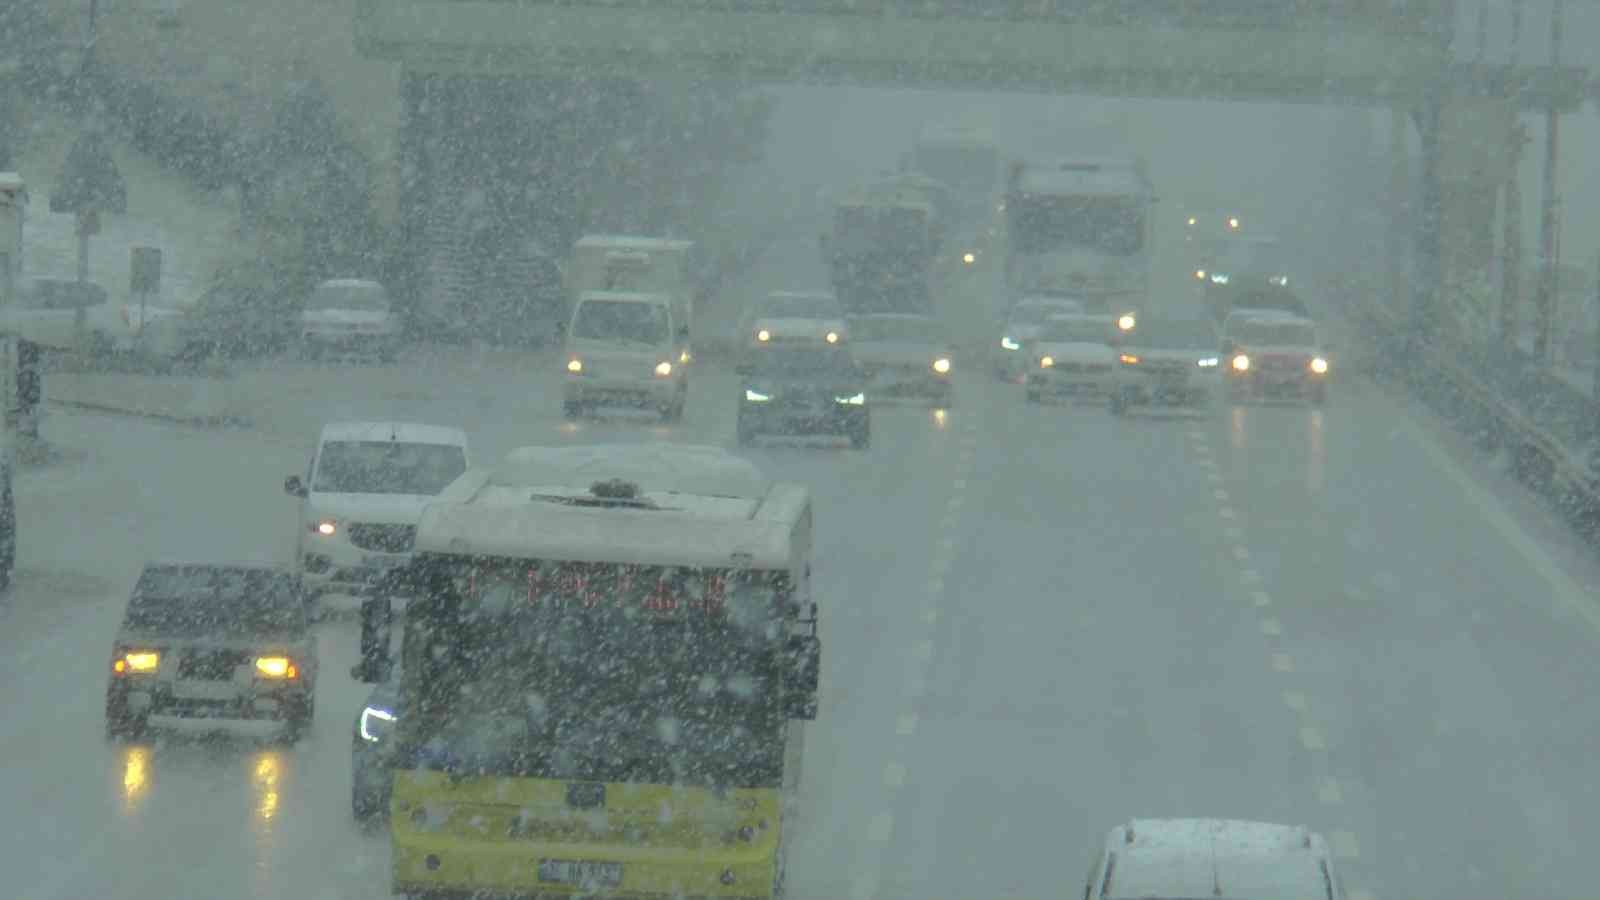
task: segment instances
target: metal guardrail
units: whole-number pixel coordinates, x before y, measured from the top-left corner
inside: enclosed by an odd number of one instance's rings
[[[1468,433],[1482,450],[1491,452],[1504,448],[1509,454],[1512,474],[1522,483],[1550,500],[1588,537],[1600,537],[1600,481],[1588,466],[1588,451],[1600,437],[1600,403],[1534,367],[1525,358],[1500,356],[1465,346],[1432,345],[1421,351],[1407,345],[1405,320],[1372,299],[1353,299],[1346,312],[1377,344],[1377,374],[1404,377],[1422,401]]]

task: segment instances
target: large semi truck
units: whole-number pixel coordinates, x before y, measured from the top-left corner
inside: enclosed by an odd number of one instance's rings
[[[847,314],[900,313],[928,314],[931,310],[930,278],[943,233],[937,192],[925,179],[910,174],[883,178],[837,199],[833,205],[831,228],[821,239],[822,253],[829,267],[833,291]]]

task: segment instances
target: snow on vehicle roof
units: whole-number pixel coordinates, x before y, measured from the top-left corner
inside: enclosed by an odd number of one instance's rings
[[[620,479],[636,484],[642,491],[759,500],[768,494],[771,482],[756,465],[721,448],[708,445],[643,443],[639,444],[609,444],[568,447],[529,446],[512,450],[491,475],[490,483],[498,486],[536,488],[572,488],[586,491],[597,481]]]
[[[401,422],[351,421],[324,424],[321,435],[321,442],[345,441],[380,442],[390,441],[421,444],[434,444],[456,446],[466,446],[467,438],[463,430],[448,426]]]
[[[319,288],[329,287],[342,288],[367,288],[382,289],[382,285],[377,281],[366,279],[350,278],[327,279],[318,284]]]
[[[1228,320],[1234,323],[1252,321],[1270,321],[1276,323],[1290,322],[1299,324],[1314,325],[1314,320],[1288,310],[1269,308],[1246,308],[1242,307],[1231,310],[1228,315]]]
[[[579,296],[580,302],[592,300],[610,302],[626,302],[660,304],[668,304],[672,302],[672,297],[666,294],[642,291],[582,291]]]
[[[693,242],[687,240],[667,238],[624,235],[588,235],[581,237],[574,246],[581,249],[617,249],[643,251],[678,251],[685,250],[693,246]]]
[[[1129,158],[1077,158],[1044,162],[1024,162],[1017,183],[1017,188],[1026,193],[1095,196],[1149,195],[1150,187],[1137,160]]]
[[[25,189],[25,181],[19,172],[0,172],[0,190],[16,191]]]
[[[815,301],[837,302],[836,294],[829,291],[792,291],[781,290],[769,292],[768,300],[784,300],[789,299]]]
[[[1136,820],[1113,831],[1107,849],[1118,856],[1106,896],[1117,898],[1171,897],[1271,897],[1283,900],[1327,900],[1327,885],[1321,867],[1329,856],[1322,838],[1302,827],[1248,821],[1215,819],[1166,819],[1162,820]]]

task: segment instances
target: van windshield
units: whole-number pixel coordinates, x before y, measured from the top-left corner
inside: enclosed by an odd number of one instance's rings
[[[311,490],[321,493],[397,494],[427,496],[435,495],[466,470],[466,454],[461,447],[445,444],[374,441],[339,441],[324,443],[321,449]]]
[[[576,338],[648,344],[654,346],[665,343],[670,335],[666,308],[659,304],[636,301],[586,300],[580,305],[572,333]]]

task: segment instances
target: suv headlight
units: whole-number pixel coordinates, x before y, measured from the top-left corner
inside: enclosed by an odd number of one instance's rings
[[[298,677],[298,670],[293,661],[286,656],[264,656],[256,659],[254,665],[257,677],[272,679],[293,679]]]
[[[336,534],[338,530],[336,520],[329,518],[324,518],[316,521],[310,525],[310,530],[317,535],[325,537],[330,537]]]
[[[362,739],[366,741],[375,743],[381,741],[391,729],[396,717],[391,711],[373,706],[367,706],[362,711],[359,723],[359,732]]]
[[[1205,368],[1215,368],[1219,363],[1219,359],[1216,357],[1207,357],[1198,360],[1198,366]]]
[[[584,366],[582,360],[578,358],[572,358],[567,362],[566,367],[567,372],[574,374],[581,374],[584,370]]]
[[[135,650],[126,652],[114,661],[113,668],[117,674],[142,673],[152,673],[158,670],[160,659],[160,652],[153,650]]]
[[[1003,336],[1000,343],[1003,349],[1010,351],[1020,350],[1020,344],[1011,337],[1009,336]]]
[[[748,402],[766,402],[771,399],[770,395],[747,388],[745,392],[745,400]]]
[[[864,393],[860,393],[850,396],[835,396],[836,403],[851,405],[864,405],[866,401]]]
[[[1326,374],[1329,369],[1329,362],[1324,358],[1319,356],[1312,359],[1309,364],[1310,370],[1314,373],[1320,375]]]
[[[666,377],[670,376],[673,370],[672,362],[667,361],[660,361],[654,369],[656,375],[660,377]]]
[[[932,368],[934,372],[941,375],[948,374],[951,369],[951,361],[947,358],[941,357],[932,362]]]
[[[1247,355],[1242,353],[1234,356],[1231,361],[1232,369],[1238,372],[1247,372],[1250,368],[1250,360]]]

